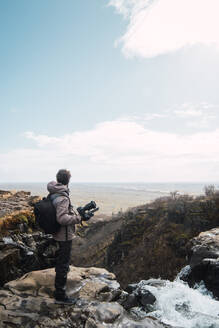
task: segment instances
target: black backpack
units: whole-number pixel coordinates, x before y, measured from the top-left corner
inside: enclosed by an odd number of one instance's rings
[[[57,221],[56,218],[56,210],[50,197],[50,195],[48,195],[45,199],[45,197],[41,200],[34,204],[34,211],[35,219],[41,229],[47,234],[52,234],[58,232],[61,226]],[[59,196],[58,194],[57,197]],[[55,199],[54,197],[53,200]]]

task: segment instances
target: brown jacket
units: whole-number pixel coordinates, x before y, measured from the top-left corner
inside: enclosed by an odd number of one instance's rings
[[[53,238],[58,241],[61,241],[72,240],[74,235],[75,229],[75,224],[77,224],[81,222],[81,220],[80,216],[75,214],[72,210],[72,208],[69,197],[69,191],[68,186],[53,181],[48,183],[47,188],[51,196],[51,198],[56,209],[56,216],[57,222],[61,224],[61,228],[58,232],[53,234]]]

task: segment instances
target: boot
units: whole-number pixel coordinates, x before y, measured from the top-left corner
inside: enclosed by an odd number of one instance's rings
[[[69,297],[65,295],[65,296],[60,297],[56,297],[55,300],[55,304],[66,305],[74,305],[77,301],[77,299]]]

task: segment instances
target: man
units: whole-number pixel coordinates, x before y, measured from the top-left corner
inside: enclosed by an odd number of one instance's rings
[[[70,201],[69,194],[69,190],[68,186],[71,176],[70,171],[62,169],[57,172],[56,178],[57,182],[53,181],[47,184],[47,188],[50,194],[51,199],[56,209],[56,217],[57,221],[61,226],[58,232],[53,234],[53,238],[58,242],[59,246],[56,256],[56,261],[55,270],[56,274],[55,279],[55,291],[54,296],[57,304],[67,304],[71,305],[75,303],[75,299],[67,297],[65,290],[66,290],[67,274],[69,270],[70,259],[72,244],[72,240],[74,235],[75,229],[75,224],[81,223],[81,218],[73,212],[73,208]]]

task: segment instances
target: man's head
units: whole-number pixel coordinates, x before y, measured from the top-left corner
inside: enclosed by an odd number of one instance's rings
[[[62,184],[64,185],[68,185],[71,177],[70,171],[69,171],[65,169],[61,169],[57,172],[56,176],[57,182]]]

